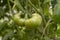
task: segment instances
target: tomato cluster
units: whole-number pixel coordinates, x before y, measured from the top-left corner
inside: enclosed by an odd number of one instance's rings
[[[28,28],[33,28],[37,27],[41,25],[42,19],[41,15],[40,15],[37,13],[33,13],[31,17],[32,18],[28,18],[26,19],[21,17],[21,14],[17,13],[18,14],[15,14],[13,18],[15,23],[20,26],[26,26]]]

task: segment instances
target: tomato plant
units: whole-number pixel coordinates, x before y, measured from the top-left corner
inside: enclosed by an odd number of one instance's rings
[[[0,40],[58,40],[59,37],[60,39],[60,1],[58,0],[0,0]]]

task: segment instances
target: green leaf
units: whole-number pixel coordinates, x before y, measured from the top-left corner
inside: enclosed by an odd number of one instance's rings
[[[44,36],[45,40],[50,40],[50,38],[46,36],[45,38]]]
[[[45,3],[51,2],[51,0],[44,0],[44,4]]]
[[[55,22],[60,24],[60,3],[57,3],[54,8],[53,17],[53,18]]]
[[[57,36],[59,36],[60,38],[60,24],[58,24],[57,27]]]
[[[15,4],[18,8],[24,12],[25,12],[24,8],[23,7],[19,1],[20,0],[15,0]]]
[[[0,18],[3,18],[4,17],[4,13],[5,13],[3,8],[1,6],[0,8]]]
[[[57,36],[60,37],[60,29],[58,30],[57,31]]]
[[[9,31],[3,38],[3,40],[7,40],[12,38],[14,34],[14,32],[10,30]]]
[[[45,3],[47,4],[44,4],[44,14],[47,16],[49,13],[49,3]]]

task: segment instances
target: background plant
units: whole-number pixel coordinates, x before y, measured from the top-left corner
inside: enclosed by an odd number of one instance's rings
[[[60,17],[59,19],[60,15],[60,4],[59,0],[0,0],[0,37],[2,37],[2,40],[59,40],[60,38],[59,39],[60,35]],[[42,22],[40,26],[35,29],[30,30],[25,27],[26,26],[23,27],[16,24],[13,19],[14,14],[18,14],[16,13],[22,13],[23,17],[25,15],[26,18],[26,13],[30,18],[33,13],[37,13],[37,14],[41,15],[42,19]]]

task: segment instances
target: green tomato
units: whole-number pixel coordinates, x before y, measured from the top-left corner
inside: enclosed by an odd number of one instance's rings
[[[41,25],[42,19],[42,18],[39,14],[35,13],[31,15],[33,16],[32,17],[28,19],[26,19],[25,24],[26,27],[29,28],[35,28]]]
[[[20,17],[22,16],[18,13],[14,15],[13,19],[16,24],[20,26],[24,26],[25,24],[25,19]]]

